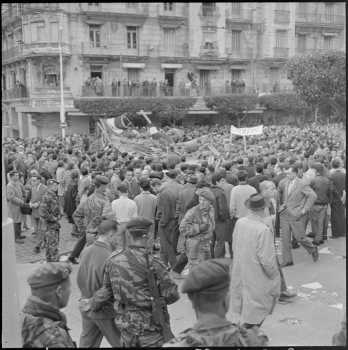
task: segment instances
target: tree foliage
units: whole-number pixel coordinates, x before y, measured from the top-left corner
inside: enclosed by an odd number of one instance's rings
[[[282,111],[290,113],[295,113],[306,112],[309,108],[307,104],[301,99],[300,99],[298,95],[294,93],[275,93],[271,94],[263,95],[259,97],[259,101],[260,105],[270,110],[277,111]]]
[[[292,82],[296,93],[311,107],[318,107],[320,103],[328,103],[332,104],[333,108],[345,104],[346,96],[346,56],[344,52],[334,51],[330,51],[323,53],[315,53],[304,56],[296,56],[289,60],[286,66],[288,77]]]

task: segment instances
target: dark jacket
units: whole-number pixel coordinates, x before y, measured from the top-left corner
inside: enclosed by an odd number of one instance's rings
[[[259,185],[262,181],[269,180],[269,177],[265,175],[263,175],[257,174],[257,175],[248,179],[248,184],[252,186],[259,192]]]

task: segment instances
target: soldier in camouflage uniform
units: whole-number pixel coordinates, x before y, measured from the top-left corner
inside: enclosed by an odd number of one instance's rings
[[[91,310],[97,311],[107,301],[113,298],[116,315],[115,321],[117,327],[121,332],[121,342],[124,347],[160,347],[165,342],[163,334],[163,327],[155,323],[152,314],[152,295],[150,294],[149,283],[146,276],[147,270],[146,266],[147,242],[147,235],[152,222],[144,218],[137,217],[131,220],[127,225],[126,237],[128,244],[127,248],[120,252],[116,252],[108,259],[106,263],[103,287],[98,291],[94,295],[90,300]],[[171,279],[164,265],[161,261],[149,254],[149,263],[154,269],[161,296],[167,305],[176,302],[179,298],[177,286]],[[163,310],[166,312],[166,321],[169,326],[169,315],[167,310]]]
[[[76,346],[69,334],[66,322],[66,317],[59,309],[66,307],[68,303],[70,295],[70,279],[71,267],[65,263],[46,263],[38,268],[27,280],[31,288],[31,295],[28,299],[23,309],[22,339],[24,348],[72,348]]]
[[[209,189],[203,188],[197,190],[196,193],[199,199],[199,204],[187,211],[179,226],[180,234],[178,245],[178,251],[182,252],[186,252],[188,259],[188,265],[189,269],[203,261],[211,258],[210,244],[213,236],[213,232],[215,228],[214,210],[213,205],[215,198]]]
[[[228,311],[229,303],[230,267],[231,259],[211,259],[200,264],[192,268],[182,285],[182,292],[187,293],[195,311],[197,322],[193,327],[182,332],[175,338],[164,344],[163,347],[210,347],[214,346],[237,347],[266,346],[268,340],[266,336],[261,334],[257,328],[249,329],[245,329],[233,324],[225,318]]]
[[[59,201],[57,193],[58,189],[58,182],[52,178],[47,181],[47,191],[43,197],[39,208],[39,212],[40,218],[42,222],[42,232],[44,232],[44,245],[46,249],[46,262],[55,262],[59,261],[59,254],[58,256],[59,248],[59,235],[60,223],[59,223],[61,216]]]
[[[97,229],[100,223],[103,212],[106,208],[111,208],[110,203],[105,194],[106,188],[109,181],[106,176],[97,175],[95,179],[95,188],[94,193],[89,196],[86,200],[80,203],[73,214],[73,219],[77,227],[78,231],[82,236],[76,244],[69,258],[70,262],[77,263],[76,259],[80,254],[87,242],[92,244],[96,238],[97,234]]]

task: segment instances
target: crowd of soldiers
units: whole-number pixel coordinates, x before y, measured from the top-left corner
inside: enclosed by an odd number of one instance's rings
[[[82,322],[81,347],[99,347],[104,335],[112,346],[261,346],[267,344],[267,338],[260,330],[261,323],[274,309],[276,302],[290,302],[297,295],[287,289],[283,269],[294,264],[291,250],[302,245],[316,262],[319,258],[318,247],[327,239],[330,222],[332,239],[345,236],[345,141],[339,126],[310,125],[302,129],[291,127],[269,127],[264,134],[249,141],[249,151],[245,152],[241,141],[236,140],[233,149],[225,149],[222,139],[227,134],[224,127],[186,129],[180,141],[193,139],[203,133],[208,133],[208,139],[220,153],[220,157],[205,152],[198,159],[190,160],[190,153],[174,146],[160,158],[120,152],[112,144],[99,151],[92,150],[88,136],[74,135],[63,141],[59,138],[7,139],[3,143],[9,213],[13,221],[16,244],[23,244],[25,237],[23,233],[29,215],[37,241],[35,252],[46,249],[46,262],[28,280],[32,293],[24,309],[23,344],[32,347],[68,347],[75,346],[68,333],[65,316],[58,310],[67,305],[70,293],[70,263],[79,264],[78,284],[81,294],[80,307]],[[194,326],[176,337],[171,333],[167,306],[179,300],[177,280],[184,278],[181,293],[187,293],[196,313],[197,322]],[[59,263],[60,222],[64,214],[72,225],[71,234],[79,238],[66,263]],[[231,299],[232,321],[226,318]],[[258,257],[259,264],[254,266],[253,254]],[[281,242],[281,248],[277,250],[275,242]]]

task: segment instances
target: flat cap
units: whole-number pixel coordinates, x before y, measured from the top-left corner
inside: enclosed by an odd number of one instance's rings
[[[101,175],[97,175],[95,179],[95,183],[99,185],[107,185],[109,182],[108,178],[105,176]]]
[[[229,288],[230,280],[230,271],[231,259],[211,259],[205,261],[194,267],[192,269],[187,276],[182,285],[181,291],[184,293],[200,293],[207,294],[218,293],[224,291]]]
[[[152,222],[146,218],[144,217],[135,217],[128,222],[126,226],[127,229],[130,233],[147,234],[149,229],[152,224]]]
[[[49,286],[58,285],[62,282],[69,278],[69,276],[72,270],[70,265],[66,263],[54,262],[56,263],[46,263],[37,269],[30,275],[28,279],[28,283],[32,289],[38,289]]]
[[[320,162],[315,162],[312,166],[313,170],[314,169],[321,174],[323,173],[324,169],[324,168],[323,164],[319,163]]]
[[[215,201],[214,195],[212,193],[209,189],[203,188],[199,188],[196,192],[196,193],[199,197],[203,197],[204,198],[212,203]]]
[[[48,179],[47,181],[47,185],[50,185],[54,183],[59,184],[59,182],[57,180],[53,179]]]

